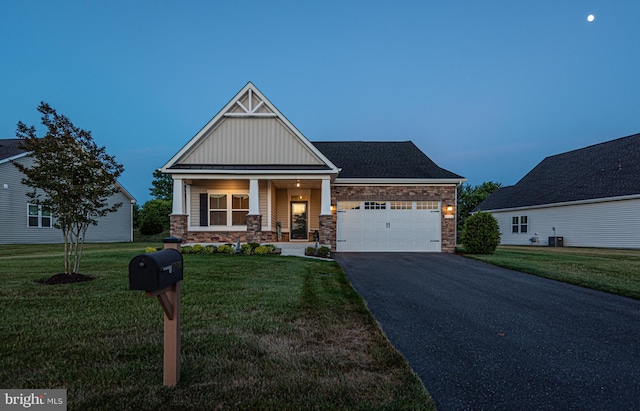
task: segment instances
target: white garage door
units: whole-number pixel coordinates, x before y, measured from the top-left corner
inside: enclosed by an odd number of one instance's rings
[[[370,251],[393,252],[426,251],[441,252],[441,215],[440,202],[432,201],[338,201],[337,206],[337,251]]]

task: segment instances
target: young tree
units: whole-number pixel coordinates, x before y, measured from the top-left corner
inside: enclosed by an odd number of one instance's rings
[[[90,225],[96,225],[99,218],[117,210],[123,203],[109,204],[108,198],[119,191],[117,180],[124,170],[123,166],[117,162],[114,157],[107,154],[104,147],[98,147],[92,138],[90,132],[77,127],[65,116],[57,113],[48,103],[41,102],[37,110],[42,114],[41,120],[47,131],[41,139],[36,134],[35,127],[18,122],[16,136],[21,139],[21,146],[29,152],[34,162],[30,167],[14,162],[14,165],[25,175],[21,182],[34,190],[26,194],[32,203],[50,210],[55,219],[53,226],[61,230],[64,238],[65,255],[64,260],[66,274],[78,273],[86,231]]]
[[[492,193],[502,186],[501,183],[490,181],[474,186],[469,185],[471,184],[463,184],[458,186],[457,199],[457,214],[458,234],[461,235],[465,222],[466,218],[470,215],[471,211]]]
[[[153,172],[152,188],[149,189],[151,195],[154,199],[161,200],[172,201],[173,189],[173,180],[170,174],[163,173],[158,169]]]

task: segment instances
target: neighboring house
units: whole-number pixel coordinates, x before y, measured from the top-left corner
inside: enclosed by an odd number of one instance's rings
[[[192,243],[236,242],[239,237],[242,242],[311,241],[317,233],[320,245],[326,245],[337,251],[454,251],[456,189],[465,179],[436,165],[411,142],[311,142],[297,130],[250,81],[162,168],[163,172],[171,174],[174,180],[173,211],[171,218],[171,234]]]
[[[496,190],[473,211],[489,211],[499,221],[502,245],[519,245],[532,244],[532,238],[539,240],[533,244],[549,245],[550,237],[562,237],[563,246],[618,248],[640,248],[640,133],[546,158],[516,184]],[[551,245],[557,245],[558,241],[551,239]]]
[[[30,203],[26,193],[31,192],[32,188],[20,183],[24,176],[11,161],[18,162],[26,166],[32,165],[33,161],[28,152],[19,147],[20,139],[0,139],[0,231],[2,235],[0,239],[0,244],[30,244],[63,243],[63,237],[60,230],[52,228],[56,217],[46,210]],[[120,202],[124,204],[115,213],[111,213],[100,219],[97,226],[90,226],[87,231],[85,242],[126,242],[133,241],[133,205],[136,201],[121,185],[120,192],[110,199],[111,204]]]

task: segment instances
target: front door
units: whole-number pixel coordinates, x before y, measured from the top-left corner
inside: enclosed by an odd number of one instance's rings
[[[308,227],[307,223],[308,219],[307,206],[307,202],[291,202],[291,225],[290,240],[308,240]]]

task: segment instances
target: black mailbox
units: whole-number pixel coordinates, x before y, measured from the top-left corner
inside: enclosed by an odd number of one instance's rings
[[[165,249],[160,251],[138,255],[131,260],[129,266],[129,284],[131,290],[135,290],[156,291],[171,286],[175,284],[183,279],[183,258],[181,252],[175,249]]]

